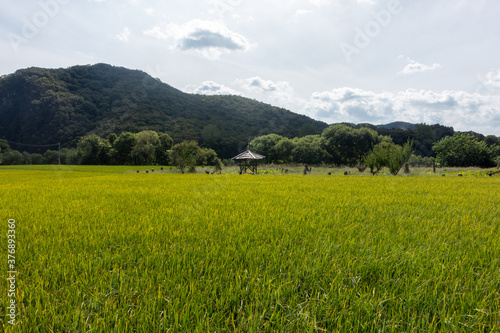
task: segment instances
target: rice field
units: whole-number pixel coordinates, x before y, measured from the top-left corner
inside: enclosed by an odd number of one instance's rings
[[[500,332],[500,177],[357,176],[328,175],[222,175],[158,173],[137,173],[94,167],[73,171],[0,169],[0,215],[3,222],[0,236],[4,282],[0,286],[0,321],[4,331],[14,332]],[[15,220],[16,297],[8,297],[8,219]],[[16,303],[15,327],[9,324],[8,306],[13,298]]]

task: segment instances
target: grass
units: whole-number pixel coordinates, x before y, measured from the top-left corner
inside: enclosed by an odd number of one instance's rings
[[[99,166],[77,165],[0,165],[0,170],[56,171],[61,172],[70,171],[83,172],[122,173],[139,173],[151,172],[152,168],[157,173],[181,173],[179,169],[169,166]],[[417,168],[411,168],[410,174],[405,176],[433,176],[452,175],[462,174],[466,176],[486,176],[490,172],[496,176],[500,175],[500,170],[496,169],[480,169],[471,167],[467,168],[437,168],[435,174],[432,168],[419,167]],[[299,175],[303,174],[304,169],[304,165],[261,165],[259,168],[259,174],[274,175],[288,175],[292,174]],[[352,175],[371,175],[368,168],[363,172],[359,172],[356,168],[344,167],[313,166],[310,175],[326,175],[330,173],[333,175],[343,175],[345,171]],[[223,174],[239,174],[239,167],[235,166],[229,166],[224,168]],[[203,174],[207,171],[212,171],[214,167],[197,167],[196,172]],[[386,167],[380,171],[379,175],[388,176],[392,176]],[[399,175],[405,175],[401,169]]]
[[[344,177],[340,171],[331,176],[321,174],[305,177],[300,175],[276,176],[129,173],[120,167],[77,167],[58,172],[0,169],[1,199],[0,216],[17,220],[18,310],[19,325],[13,329],[6,321],[6,290],[0,289],[0,318],[4,330],[30,332],[166,332],[282,332],[286,331],[309,332],[438,332],[495,332],[500,328],[500,229],[500,179],[496,177]],[[5,252],[7,242],[5,225],[0,237]]]

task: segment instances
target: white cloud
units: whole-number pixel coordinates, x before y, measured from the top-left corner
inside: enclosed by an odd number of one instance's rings
[[[499,67],[500,47],[491,31],[500,31],[500,7],[496,1],[462,1],[324,0],[265,1],[213,0],[188,1],[126,0],[121,2],[106,0],[85,0],[68,6],[57,0],[59,6],[47,6],[40,2],[28,7],[23,1],[6,1],[2,9],[3,16],[10,19],[0,20],[0,31],[6,38],[0,41],[2,75],[30,66],[56,68],[79,64],[105,62],[114,65],[140,69],[161,68],[158,78],[175,87],[193,86],[193,90],[205,81],[219,82],[252,98],[316,117],[321,110],[326,116],[320,119],[387,120],[404,115],[409,120],[428,121],[441,119],[447,124],[456,119],[468,119],[469,115],[477,113],[476,122],[484,121],[485,131],[500,135],[498,123],[498,103],[493,95],[500,95],[500,78]],[[344,85],[365,90],[348,89],[352,94],[349,100],[332,102],[323,91],[331,92]],[[345,41],[359,49],[355,61],[348,63],[339,48]],[[236,83],[236,79],[252,78],[257,75],[262,79],[250,87],[247,82]],[[469,97],[441,93],[444,91],[469,91]],[[208,65],[204,57],[225,59]],[[110,38],[122,46],[110,48],[108,44]],[[474,105],[474,91],[491,97],[478,97]],[[383,100],[381,91],[389,91],[393,94]],[[411,87],[428,93],[410,93]],[[472,107],[462,107],[464,100],[470,101]],[[353,97],[361,94],[367,102]],[[78,56],[77,52],[94,58]],[[365,96],[369,90],[378,92]],[[377,25],[383,29],[377,35]],[[213,91],[224,91],[213,86]],[[312,92],[321,92],[313,98]],[[498,129],[490,130],[495,123]],[[475,131],[482,126],[475,124]],[[123,30],[126,25],[130,34]]]
[[[129,40],[130,35],[131,33],[130,31],[126,26],[123,31],[115,37],[120,41],[124,42],[128,42]]]
[[[308,15],[313,13],[315,11],[311,10],[300,9],[296,11],[294,15],[294,18],[298,18],[302,16]]]
[[[329,1],[327,0],[309,0],[309,3],[313,5],[313,6],[320,7],[325,6],[329,4]]]
[[[186,90],[199,94],[216,95],[236,94],[263,101],[272,105],[284,108],[328,123],[349,122],[357,123],[368,122],[375,124],[388,123],[394,121],[405,121],[416,123],[441,124],[447,126],[451,126],[460,131],[466,131],[471,130],[486,134],[499,134],[500,122],[500,95],[483,95],[461,91],[437,91],[409,89],[397,92],[377,92],[355,88],[345,87],[313,93],[308,99],[297,96],[292,86],[287,81],[270,81],[257,76],[246,79],[239,79],[232,83],[231,88],[209,81],[205,82],[198,87]]]
[[[264,92],[272,92],[279,91],[280,87],[285,89],[289,87],[288,83],[282,82],[275,83],[269,80],[265,80],[260,77],[254,77],[242,80],[238,80],[237,82],[246,89],[261,93]]]
[[[193,89],[192,90],[189,86],[184,90],[186,90],[195,94],[210,95],[242,95],[241,93],[233,89],[217,83],[212,81],[205,81],[199,86]]]
[[[314,93],[306,105],[304,113],[329,123],[342,122],[362,122],[383,123],[399,120],[417,123],[423,122],[432,124],[439,123],[448,126],[452,126],[457,130],[473,130],[483,133],[495,133],[500,125],[500,96],[488,96],[459,91],[448,91],[438,92],[410,89],[396,93],[385,92],[381,93],[345,87],[327,91]]]
[[[371,0],[357,0],[357,3],[363,5],[374,5],[376,4],[375,1]]]
[[[209,58],[216,59],[224,52],[243,51],[248,51],[251,47],[250,42],[243,36],[228,29],[222,22],[201,20],[196,19],[181,25],[175,24],[165,24],[161,26],[157,26],[143,33],[160,40],[174,39],[174,49],[185,51],[193,51],[201,54]]]
[[[484,78],[484,83],[489,86],[496,88],[500,88],[500,70],[495,70],[497,71],[492,71],[486,74]]]
[[[247,93],[250,97],[254,97],[272,105],[289,109],[295,111],[297,108],[297,104],[300,100],[295,97],[295,93],[289,82],[283,81],[274,82],[270,80],[266,80],[258,76],[257,76],[245,79],[237,79],[234,83],[238,88]]]
[[[431,66],[426,65],[422,64],[410,59],[408,59],[409,63],[407,65],[403,70],[398,73],[398,75],[405,75],[428,71],[433,71],[438,69],[442,67],[441,66],[440,64],[435,63]]]

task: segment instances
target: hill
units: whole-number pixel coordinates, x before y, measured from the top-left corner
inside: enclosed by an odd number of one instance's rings
[[[392,122],[388,124],[377,125],[378,128],[381,128],[390,130],[394,129],[411,130],[415,130],[415,124],[410,123],[406,122],[402,122],[398,121],[400,122]]]
[[[251,139],[260,135],[274,133],[289,137],[320,133],[328,124],[286,110],[239,96],[207,96],[184,93],[141,71],[103,64],[97,64],[59,69],[28,68],[0,78],[0,139],[40,145],[61,142],[63,147],[74,147],[79,137],[93,132],[103,137],[111,133],[119,134],[124,131],[138,132],[147,129],[168,133],[177,142],[189,139],[197,140],[204,145],[215,149],[221,157],[230,157],[244,148]]]

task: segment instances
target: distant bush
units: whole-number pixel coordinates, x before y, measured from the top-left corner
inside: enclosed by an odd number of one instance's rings
[[[431,167],[433,166],[434,158],[430,157],[423,157],[418,155],[412,154],[409,159],[408,162],[411,167]]]
[[[11,150],[4,153],[3,152],[2,160],[2,164],[7,165],[20,165],[27,164],[23,155],[23,154],[16,150]]]

